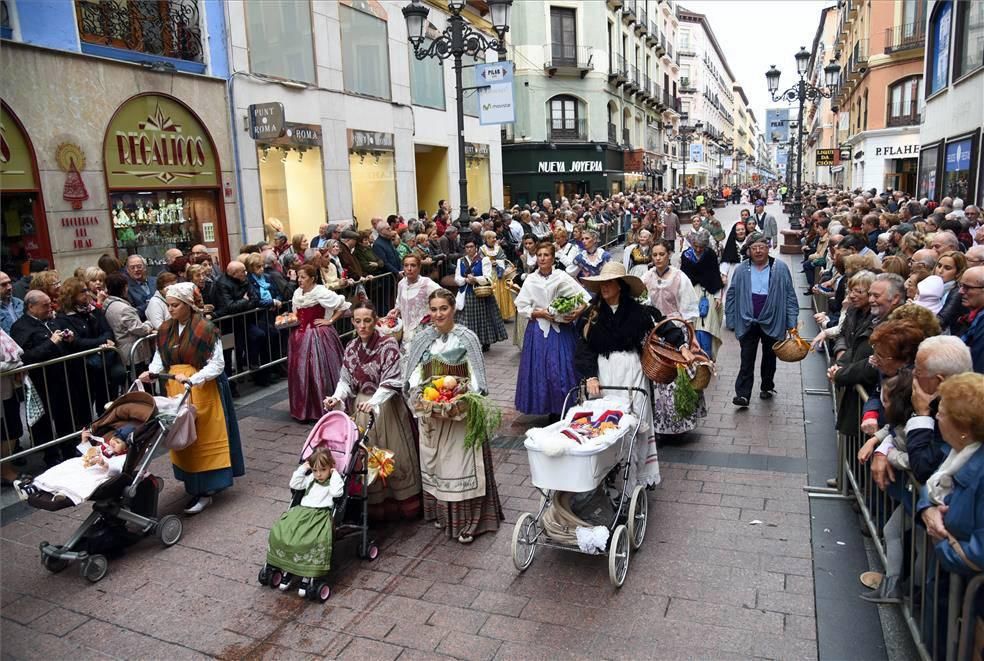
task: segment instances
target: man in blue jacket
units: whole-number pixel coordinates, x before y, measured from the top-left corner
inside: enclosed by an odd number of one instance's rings
[[[969,312],[968,317],[971,321],[970,326],[962,338],[970,349],[973,361],[974,372],[984,373],[984,266],[975,266],[966,270],[960,278],[958,290],[963,304]]]
[[[147,266],[146,261],[140,254],[132,254],[127,257],[125,269],[125,276],[127,280],[127,294],[130,301],[137,310],[141,320],[146,320],[146,309],[148,301],[156,294],[156,278],[147,274]]]
[[[769,256],[769,239],[764,234],[757,232],[750,236],[749,258],[737,267],[726,300],[726,317],[728,328],[735,331],[740,344],[740,367],[735,387],[736,393],[732,403],[740,407],[748,407],[754,380],[754,368],[759,344],[762,344],[761,379],[761,399],[771,399],[775,393],[774,378],[776,367],[776,356],[772,348],[773,344],[783,339],[787,331],[797,328],[799,308],[790,272],[785,264]]]
[[[372,249],[375,255],[380,258],[383,262],[385,269],[396,276],[402,271],[402,265],[398,254],[392,242],[393,231],[385,220],[377,218],[374,226],[378,234],[377,238],[373,244]]]

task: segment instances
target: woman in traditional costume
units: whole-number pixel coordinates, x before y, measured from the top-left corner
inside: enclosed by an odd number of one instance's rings
[[[435,290],[441,287],[429,277],[421,275],[421,260],[418,255],[411,253],[405,256],[402,261],[404,277],[397,285],[397,290],[395,306],[388,316],[402,318],[402,341],[404,347],[409,346],[425,317],[429,314],[428,297]]]
[[[497,530],[504,517],[494,477],[489,439],[480,439],[473,447],[465,448],[466,421],[422,416],[418,421],[420,437],[420,462],[424,496],[424,518],[463,544],[469,543],[479,534]],[[418,332],[409,350],[404,377],[405,394],[432,377],[446,375],[469,378],[469,390],[483,394],[487,393],[486,372],[479,339],[467,328],[455,322],[455,298],[448,290],[440,289],[431,294],[429,302],[432,326]]]
[[[298,325],[291,333],[288,356],[288,392],[291,416],[300,422],[321,418],[324,398],[335,389],[339,376],[343,346],[333,324],[351,306],[343,297],[324,286],[316,284],[316,270],[310,265],[305,265],[297,270],[298,286],[292,297],[293,310],[297,317]]]
[[[167,396],[182,395],[186,385],[191,385],[190,402],[195,408],[196,442],[181,451],[170,451],[175,478],[183,482],[191,500],[183,511],[187,514],[197,514],[210,505],[214,494],[231,486],[234,478],[246,474],[237,420],[228,381],[224,373],[224,360],[219,329],[201,315],[193,283],[181,283],[170,286],[165,292],[170,318],[162,323],[157,336],[157,349],[148,369],[140,375],[141,382],[150,383],[153,375],[169,374],[175,377],[166,381]]]
[[[586,230],[583,233],[584,250],[573,260],[578,268],[577,277],[580,281],[588,277],[598,276],[602,268],[609,260],[612,256],[608,252],[598,246],[599,240],[597,232],[593,230]]]
[[[576,350],[576,367],[579,374],[587,379],[586,386],[590,397],[602,394],[607,398],[624,402],[627,410],[631,400],[634,415],[641,419],[635,443],[634,454],[630,461],[629,490],[640,484],[651,488],[660,482],[656,442],[648,393],[649,381],[642,369],[641,358],[642,347],[651,330],[664,318],[658,309],[638,303],[638,297],[646,292],[646,287],[638,277],[627,275],[623,263],[612,262],[605,265],[600,274],[583,280],[585,288],[597,295],[582,317]],[[680,349],[688,360],[692,359],[683,331],[671,324],[663,324],[658,332],[661,337]],[[605,386],[641,388],[646,394],[619,390],[605,390]]]
[[[681,269],[688,277],[693,285],[698,298],[699,315],[695,327],[699,344],[708,356],[713,360],[722,341],[721,331],[724,314],[724,307],[720,295],[724,288],[722,283],[717,254],[709,248],[710,236],[706,231],[700,231],[690,235],[691,246],[686,249],[681,256]]]
[[[648,303],[659,310],[664,317],[677,317],[694,324],[699,319],[698,298],[690,280],[678,269],[670,265],[671,250],[669,242],[660,240],[653,246],[652,257],[653,267],[641,278],[648,291]],[[655,433],[660,435],[681,434],[692,430],[697,427],[699,420],[707,415],[704,393],[699,393],[697,405],[691,415],[679,416],[675,402],[676,382],[667,384],[653,383]]]
[[[637,243],[626,249],[624,255],[624,264],[629,274],[642,278],[645,273],[649,270],[652,260],[652,232],[646,229],[641,229],[637,234]]]
[[[507,340],[508,336],[497,305],[493,296],[475,296],[475,286],[489,286],[491,273],[494,267],[489,259],[479,255],[476,240],[470,237],[464,243],[465,255],[458,260],[455,271],[455,281],[459,288],[457,296],[457,320],[462,323],[478,336],[483,351],[487,351],[493,343]]]
[[[495,231],[489,230],[482,233],[484,243],[479,250],[481,257],[489,259],[493,267],[490,276],[493,288],[493,294],[500,311],[500,315],[504,321],[513,319],[517,313],[512,296],[509,291],[507,274],[515,269],[507,260],[504,250],[498,245]]]
[[[544,241],[536,249],[538,270],[526,278],[516,301],[516,306],[520,316],[529,320],[525,333],[514,399],[517,410],[529,415],[550,415],[559,419],[567,393],[579,382],[574,367],[575,332],[572,325],[592,295],[563,270],[554,268],[555,246]],[[584,303],[564,320],[557,319],[548,309],[556,297],[583,296]]]
[[[375,423],[369,435],[369,444],[393,452],[394,472],[385,480],[375,480],[368,489],[369,515],[378,520],[403,518],[414,519],[420,515],[421,479],[417,445],[410,413],[401,395],[403,386],[399,346],[395,338],[381,336],[375,327],[378,318],[374,307],[368,301],[355,304],[352,311],[356,337],[345,347],[340,378],[332,396],[325,399],[325,409],[332,409],[344,405],[359,427],[366,428],[370,413],[375,414]]]

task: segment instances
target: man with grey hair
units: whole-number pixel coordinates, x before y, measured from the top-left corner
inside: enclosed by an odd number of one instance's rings
[[[381,260],[386,271],[393,274],[395,278],[402,271],[402,267],[400,259],[392,240],[393,236],[393,231],[388,223],[381,218],[376,220],[374,227],[378,235],[372,246],[373,253]]]
[[[132,304],[137,310],[141,320],[146,320],[146,309],[148,301],[156,294],[156,277],[148,276],[146,261],[140,254],[131,254],[126,258],[125,275],[127,282],[127,296]]]
[[[970,348],[975,372],[984,373],[984,266],[975,266],[965,270],[959,279],[958,290],[962,303],[968,311],[968,318],[972,320],[970,326],[962,337],[963,342]]]
[[[910,277],[913,277],[917,283],[934,273],[938,259],[938,255],[932,248],[924,248],[916,251],[912,256],[909,263],[910,273]]]
[[[326,247],[324,245],[328,240],[332,238],[331,233],[331,228],[329,224],[325,223],[319,226],[319,233],[309,241],[310,248],[319,249]]]
[[[966,259],[968,268],[980,266],[984,266],[984,245],[977,245],[971,247],[966,253]]]
[[[952,231],[942,230],[936,232],[933,236],[930,247],[936,252],[937,256],[941,255],[946,252],[954,250],[960,250],[960,244],[958,238]]]
[[[873,320],[873,325],[877,325],[881,321],[887,318],[889,314],[906,301],[904,280],[898,274],[890,273],[882,273],[877,275],[869,288],[869,307]]]

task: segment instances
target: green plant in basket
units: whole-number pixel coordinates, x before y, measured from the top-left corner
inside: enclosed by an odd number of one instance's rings
[[[694,388],[684,365],[677,365],[677,376],[674,382],[675,386],[674,391],[674,404],[677,417],[682,420],[691,416],[696,410],[699,400],[699,394]]]
[[[489,402],[488,398],[473,391],[469,391],[460,397],[467,404],[468,408],[466,419],[466,431],[464,439],[464,447],[470,449],[482,445],[497,430],[501,423],[501,412],[499,408]]]

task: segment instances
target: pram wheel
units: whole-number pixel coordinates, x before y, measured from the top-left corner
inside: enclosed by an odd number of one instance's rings
[[[69,564],[68,560],[47,555],[42,554],[41,560],[44,568],[52,573],[58,573],[64,570]]]
[[[80,574],[90,582],[95,583],[101,580],[108,572],[108,560],[104,555],[96,554],[89,557],[82,561],[80,568]]]
[[[364,559],[365,559],[371,562],[378,558],[380,551],[378,546],[374,541],[370,541],[367,546],[366,552],[364,554]]]
[[[628,513],[627,530],[632,547],[632,551],[640,548],[644,540],[647,526],[648,506],[647,493],[645,487],[640,485],[635,487],[632,494]]]
[[[629,561],[629,541],[626,525],[618,525],[615,529],[609,542],[609,575],[612,583],[617,589],[623,585],[627,572]]]
[[[279,569],[275,569],[270,573],[269,580],[269,586],[277,590],[283,578],[283,573]]]
[[[514,527],[512,542],[512,551],[514,566],[521,572],[526,570],[532,563],[535,552],[535,541],[538,533],[536,520],[529,512],[521,514]]]
[[[308,599],[322,603],[326,602],[331,597],[331,589],[327,582],[321,581],[314,581],[312,585],[305,595]]]
[[[183,530],[183,524],[180,518],[175,515],[166,515],[160,519],[156,526],[156,533],[159,540],[166,548],[172,546],[180,540]]]

